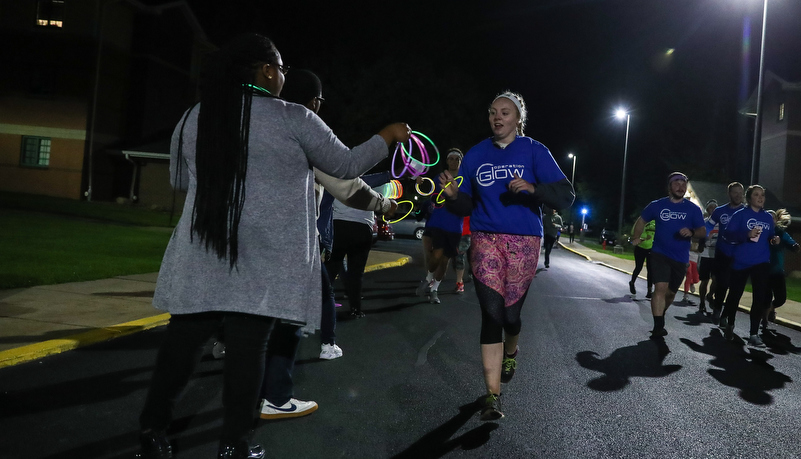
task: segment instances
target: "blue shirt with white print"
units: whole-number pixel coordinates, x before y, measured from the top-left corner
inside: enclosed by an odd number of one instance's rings
[[[685,199],[678,203],[672,202],[668,196],[651,202],[641,213],[641,218],[646,222],[654,220],[656,225],[652,252],[658,253],[681,263],[688,263],[691,237],[683,237],[679,233],[682,228],[694,230],[705,225],[701,209],[689,200]]]
[[[466,153],[458,174],[464,178],[459,189],[473,199],[473,209],[470,222],[471,230],[509,234],[543,236],[543,227],[540,206],[524,192],[516,194],[508,190],[508,184],[517,176],[535,185],[558,182],[566,178],[549,151],[544,145],[528,137],[516,136],[514,140],[503,149],[493,143],[492,139],[487,139],[474,146]]]
[[[727,239],[733,243],[733,255],[732,270],[742,270],[758,264],[770,262],[770,240],[775,234],[773,217],[764,210],[755,211],[749,207],[744,207],[732,214],[725,229],[722,233]],[[752,241],[748,236],[749,230],[761,226],[762,232],[756,241]]]
[[[724,204],[715,209],[706,224],[708,234],[717,224],[718,228],[718,239],[716,247],[716,250],[729,257],[733,257],[734,243],[728,240],[725,235],[725,229],[732,215],[743,208],[743,204],[736,207],[730,207],[729,204]]]

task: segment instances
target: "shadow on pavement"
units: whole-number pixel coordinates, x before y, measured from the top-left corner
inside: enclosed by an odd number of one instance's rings
[[[584,351],[577,353],[576,360],[582,367],[605,374],[601,377],[588,381],[587,386],[591,389],[604,392],[620,390],[624,388],[629,384],[632,377],[664,377],[681,369],[682,365],[663,365],[663,361],[670,351],[663,338],[638,342],[636,345],[617,349],[605,359],[600,359],[597,353],[592,351]]]
[[[699,311],[698,311],[697,306],[694,311],[684,316],[673,316],[678,320],[684,323],[684,325],[694,326],[698,326],[707,324],[711,324],[711,319],[705,314]]]
[[[626,295],[617,298],[603,299],[604,302],[612,304],[621,303],[630,303],[634,302],[630,295]]]
[[[425,435],[404,451],[392,457],[396,459],[408,459],[439,458],[458,448],[465,450],[475,449],[486,443],[490,438],[490,433],[499,427],[497,423],[485,423],[453,439],[450,438],[479,411],[481,406],[480,401],[484,396],[477,401],[459,407],[459,413],[449,420]]]
[[[738,389],[740,397],[747,402],[758,405],[768,405],[773,403],[773,397],[768,391],[784,388],[787,383],[792,382],[790,377],[778,371],[767,362],[775,356],[764,351],[745,347],[741,338],[737,337],[731,342],[727,341],[718,329],[713,329],[708,337],[704,338],[701,345],[685,338],[679,340],[696,352],[702,353],[715,357],[709,362],[716,367],[706,371],[723,385]]]

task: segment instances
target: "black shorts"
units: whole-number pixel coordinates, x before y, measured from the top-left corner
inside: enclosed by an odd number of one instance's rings
[[[686,274],[687,268],[687,264],[672,259],[664,255],[652,251],[648,269],[654,283],[668,283],[668,289],[672,292],[678,292],[680,286]]]
[[[429,236],[432,240],[432,246],[433,250],[442,249],[444,255],[448,258],[454,258],[457,254],[459,245],[461,238],[461,233],[455,232],[449,232],[439,228],[431,227],[427,227],[424,232],[424,236]]]
[[[702,281],[707,281],[711,279],[713,264],[714,266],[714,258],[706,257],[701,257],[698,264],[698,269],[699,279]]]

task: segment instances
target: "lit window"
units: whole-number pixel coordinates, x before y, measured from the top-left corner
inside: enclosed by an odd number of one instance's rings
[[[782,102],[779,106],[778,117],[778,121],[783,121],[785,116],[785,104],[783,103]]]
[[[37,25],[47,27],[55,27],[59,28],[63,27],[63,23],[65,10],[65,0],[38,0],[37,17]]]
[[[47,138],[23,136],[22,142],[21,165],[33,167],[47,167],[49,164],[51,145],[51,139]]]

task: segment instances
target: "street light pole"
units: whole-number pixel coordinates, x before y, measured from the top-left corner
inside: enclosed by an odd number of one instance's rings
[[[572,168],[572,172],[571,183],[574,187],[575,189],[575,180],[576,160],[576,155],[569,153],[567,156],[573,160]]]
[[[627,154],[630,125],[630,113],[629,113],[622,109],[618,109],[616,113],[616,117],[622,120],[624,116],[626,119],[626,130],[624,150],[624,155],[622,175],[621,193],[618,226],[618,237],[621,237],[623,233],[623,219],[624,207],[625,185],[627,162]]]
[[[761,133],[763,88],[764,66],[766,27],[767,12],[768,0],[764,0],[763,11],[759,69],[757,95],[757,100],[752,157],[750,179],[750,184],[756,184],[756,178],[757,157],[760,151]]]

